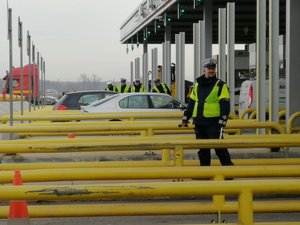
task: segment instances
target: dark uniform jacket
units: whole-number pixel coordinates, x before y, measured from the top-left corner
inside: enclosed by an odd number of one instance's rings
[[[210,118],[204,117],[203,113],[205,100],[209,95],[212,91],[216,83],[218,82],[219,90],[218,96],[219,96],[221,91],[222,91],[223,85],[224,85],[228,86],[222,81],[216,78],[216,76],[207,78],[203,75],[198,78],[197,78],[196,82],[198,82],[198,90],[197,90],[199,102],[198,103],[197,116],[193,118],[194,124],[205,125],[209,125],[218,124],[219,118],[223,116],[229,117],[228,116],[230,112],[230,104],[229,99],[220,99],[219,104],[220,102],[220,117],[212,117]],[[192,117],[195,104],[195,100],[189,99],[189,102],[186,111],[184,112],[184,116],[188,120]]]

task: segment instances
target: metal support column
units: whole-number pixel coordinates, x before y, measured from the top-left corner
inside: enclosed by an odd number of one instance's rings
[[[200,52],[200,27],[198,23],[194,23],[193,26],[193,34],[194,52],[194,83],[196,80],[196,78],[200,76],[201,72]]]
[[[134,63],[132,60],[130,63],[130,85],[134,84],[133,83],[134,75]]]
[[[169,88],[171,88],[171,43],[170,41],[166,41],[165,44],[166,59],[164,60],[166,60],[166,64],[165,69],[163,68],[165,70],[163,70],[165,74],[165,81],[164,81]]]
[[[257,120],[260,121],[265,121],[266,103],[265,89],[266,71],[266,0],[257,1],[257,50],[256,55],[257,53],[256,60],[257,60],[256,67],[256,71],[257,77],[256,82],[256,99],[257,105],[256,103],[257,111]],[[264,133],[264,129],[259,129],[259,133],[262,134]]]
[[[222,80],[226,82],[227,81],[226,76],[226,9],[224,8],[220,8],[219,11],[219,20],[218,25],[219,29],[218,41],[219,45],[219,49],[218,68],[218,77]]]
[[[144,53],[143,56],[142,65],[143,63],[142,77],[142,81],[145,87],[147,92],[149,91],[149,84],[148,86],[149,81],[148,68],[148,53]]]
[[[227,61],[227,82],[229,86],[230,98],[230,109],[231,113],[235,113],[235,93],[234,95],[235,89],[235,3],[227,3],[227,45],[228,51],[227,49],[228,54]]]
[[[184,102],[185,100],[185,90],[184,86],[185,82],[185,33],[181,31],[179,35],[178,33],[175,37],[176,49],[176,68],[175,72],[176,88],[176,98]]]
[[[300,13],[299,15],[300,7],[300,0],[287,0],[286,3],[286,77],[286,100],[287,98],[286,107],[286,118],[288,119],[294,112],[300,111],[299,90],[300,78],[299,74],[300,68],[299,60],[300,44],[299,40],[300,34],[299,30],[300,22]],[[299,125],[299,121],[296,121],[296,124]]]
[[[135,79],[133,80],[140,79],[140,58],[138,57],[136,58],[135,59]]]
[[[204,6],[204,14],[203,16],[205,24],[205,46],[206,44],[205,53],[205,58],[211,58],[212,56],[212,25],[213,16],[212,13],[212,1],[205,1]]]
[[[22,22],[20,21],[20,17],[18,17],[18,45],[20,49],[20,86],[21,102],[20,115],[23,115],[24,113],[24,82],[23,65],[23,33]],[[23,123],[23,121],[20,122]]]
[[[157,76],[157,72],[158,60],[157,62],[158,56],[158,50],[159,49],[155,48],[151,50],[151,60],[152,64],[151,71],[152,72],[151,76],[152,74],[151,79],[151,89],[153,89],[154,85],[153,80],[154,82],[154,80]]]
[[[269,106],[269,121],[279,122],[279,113],[278,115],[279,109],[279,15],[279,0],[270,0],[269,3],[269,83],[270,81],[269,92],[270,99]]]
[[[31,108],[32,94],[32,85],[31,78],[32,74],[31,67],[32,69],[31,62],[31,36],[29,35],[29,31],[27,31],[27,48],[28,64],[29,68],[28,69],[28,97],[29,105],[28,103],[29,108],[29,112],[31,112]]]
[[[9,50],[9,76],[6,77],[9,79],[9,87],[10,105],[10,111],[9,109],[10,115],[10,126],[13,126],[13,46],[12,48],[13,41],[12,37],[13,39],[12,30],[13,32],[12,23],[12,9],[10,8],[6,9],[8,10],[8,32]],[[10,139],[12,139],[12,134],[9,135]]]
[[[200,54],[199,58],[200,56],[199,62],[200,60],[200,76],[203,72],[203,67],[202,65],[205,58],[206,58],[205,53],[206,50],[205,50],[207,46],[206,45],[206,41],[205,37],[206,39],[205,30],[205,25],[204,21],[199,21],[200,40]]]

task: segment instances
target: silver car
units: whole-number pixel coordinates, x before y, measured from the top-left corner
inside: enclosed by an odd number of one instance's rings
[[[186,105],[182,102],[169,95],[160,93],[124,93],[120,94],[116,94],[95,102],[87,106],[82,106],[81,109],[82,112],[161,112],[180,111],[186,109]]]

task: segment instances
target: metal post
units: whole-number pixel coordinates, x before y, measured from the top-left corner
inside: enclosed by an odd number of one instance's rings
[[[166,41],[165,43],[166,59],[165,73],[165,82],[167,86],[171,89],[171,43],[170,41]]]
[[[257,121],[265,121],[266,104],[265,87],[266,81],[265,83],[266,77],[266,0],[259,0],[261,1],[257,1],[257,39],[256,37],[257,43],[257,50],[256,55],[257,53],[256,59],[257,61],[256,66],[257,64],[256,71],[257,76],[256,83],[256,99],[257,105],[256,103],[257,111]],[[259,129],[259,133],[262,134],[266,131],[263,129]]]
[[[133,85],[134,73],[134,63],[132,60],[130,63],[130,85],[132,86]]]
[[[175,38],[176,52],[176,61],[175,78],[175,95],[178,100],[179,98],[179,87],[180,87],[179,83],[181,67],[180,54],[181,56],[180,47],[180,36],[179,34],[175,34]]]
[[[194,52],[194,82],[196,81],[197,77],[199,77],[201,73],[200,68],[201,68],[200,55],[200,27],[198,23],[194,23],[193,26],[193,34]]]
[[[151,87],[153,90],[154,84],[153,80],[154,82],[154,80],[157,76],[157,56],[158,52],[157,48],[155,48],[151,50],[152,56],[152,70],[151,68],[152,72],[151,83]]]
[[[185,101],[184,91],[185,75],[185,33],[183,32],[180,33],[175,36],[176,50],[176,68],[175,72],[176,90],[176,98],[182,101]]]
[[[219,23],[218,21],[219,31],[218,39],[219,45],[219,53],[218,72],[218,77],[222,80],[226,82],[227,78],[226,80],[226,9],[224,8],[220,8],[219,11]]]
[[[38,51],[37,54],[37,69],[38,75],[37,73],[38,77],[38,91],[37,95],[38,109],[40,108],[41,103],[40,98],[41,100],[40,95],[40,90],[41,86],[40,81],[40,75],[39,70],[40,72],[40,55]],[[44,98],[43,100],[45,100]]]
[[[166,67],[166,49],[165,42],[163,42],[162,45],[162,65],[161,78],[162,82],[166,83],[165,82],[166,80],[166,71],[165,73]]]
[[[12,36],[12,9],[10,8],[8,8],[8,32],[9,50],[9,86],[10,104],[10,126],[13,126],[13,56],[12,41],[13,43]],[[10,139],[12,139],[12,134],[10,134]]]
[[[199,21],[200,40],[200,53],[199,57],[200,65],[200,74],[198,75],[201,75],[203,71],[202,64],[205,58],[206,41],[205,40],[205,25],[204,21]]]
[[[28,63],[28,94],[29,108],[29,112],[31,112],[31,104],[32,100],[31,96],[32,92],[31,77],[31,36],[29,35],[29,31],[27,31],[27,54],[29,62]]]
[[[300,69],[299,58],[300,46],[299,37],[300,15],[299,13],[300,9],[300,0],[287,0],[286,3],[286,99],[286,103],[285,107],[286,111],[286,118],[288,118],[298,111],[299,111],[300,107],[299,94],[299,88],[300,78],[299,73]],[[295,121],[294,125],[299,125],[300,120]],[[287,119],[285,124],[288,125]]]
[[[23,35],[22,22],[20,21],[20,17],[18,17],[18,45],[20,49],[20,86],[21,102],[20,115],[23,115],[24,113],[24,82],[23,65]],[[20,122],[23,123],[23,121]]]
[[[33,83],[32,91],[33,95],[33,105],[35,111],[36,109],[36,80],[35,78],[37,74],[36,73],[35,55],[35,46],[36,45],[32,44],[32,53],[33,69],[33,77],[32,75]]]
[[[41,79],[41,95],[43,99],[45,99],[44,92],[44,86],[43,71],[43,57],[41,57],[40,69]],[[44,103],[45,103],[43,100],[42,105],[43,109],[45,105]]]
[[[143,72],[142,77],[143,75],[143,81],[142,81],[144,85],[147,92],[149,91],[149,87],[148,82],[149,84],[148,68],[148,53],[144,53],[143,56],[143,62],[142,60],[143,66]]]
[[[206,44],[205,53],[205,58],[211,58],[212,56],[212,25],[213,16],[212,13],[212,1],[205,1],[204,4],[204,14],[203,16],[205,24],[205,33],[204,31],[205,39],[205,46]]]
[[[234,95],[235,89],[235,3],[227,3],[227,43],[228,51],[227,49],[228,54],[227,63],[227,82],[229,86],[230,100],[230,111],[231,113],[235,113],[235,93]]]
[[[44,86],[43,84],[44,88],[44,97],[46,97],[46,63],[44,59],[43,60],[43,67],[44,81]]]
[[[180,87],[181,95],[180,93],[181,98],[179,99],[184,102],[185,102],[185,32],[180,32],[181,38],[180,49],[181,47],[181,72]]]
[[[269,100],[270,98],[269,107],[269,121],[279,122],[279,113],[278,115],[279,109],[279,15],[279,0],[270,0],[269,3],[269,83]]]
[[[135,59],[135,80],[138,79],[140,79],[140,58],[139,57]]]

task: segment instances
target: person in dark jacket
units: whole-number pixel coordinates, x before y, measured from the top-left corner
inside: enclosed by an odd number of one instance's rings
[[[193,122],[195,126],[195,134],[197,139],[223,139],[223,129],[226,125],[230,111],[230,98],[228,88],[226,83],[216,77],[216,61],[212,58],[204,60],[203,64],[204,72],[202,76],[198,77],[194,85],[187,108],[184,113],[180,127],[187,126],[189,118],[193,117]],[[233,165],[227,148],[220,148],[215,150],[216,153],[222,165],[225,166]],[[209,148],[203,148],[198,151],[198,154],[201,166],[211,166],[211,152]]]
[[[156,78],[154,81],[154,87],[152,91],[152,92],[161,93],[165,93],[171,95],[171,93],[167,85],[164,83],[160,81],[160,78]]]

